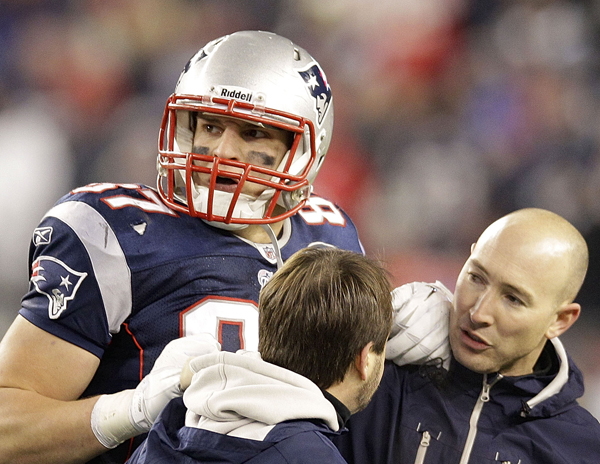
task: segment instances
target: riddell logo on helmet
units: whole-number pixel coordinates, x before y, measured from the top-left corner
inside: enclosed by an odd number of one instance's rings
[[[245,92],[241,90],[221,88],[221,96],[224,97],[232,98],[243,101],[251,102],[252,98],[252,92]]]

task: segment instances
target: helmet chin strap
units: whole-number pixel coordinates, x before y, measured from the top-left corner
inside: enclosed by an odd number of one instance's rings
[[[274,248],[276,256],[277,262],[277,268],[279,269],[283,266],[283,262],[279,245],[277,239],[273,230],[269,224],[261,224],[261,226],[265,231],[269,237]]]
[[[200,219],[209,225],[213,227],[232,232],[243,230],[249,226],[249,224],[228,224],[223,222],[215,221],[210,221],[206,219]]]
[[[262,218],[268,201],[272,198],[274,189],[267,189],[257,198],[244,194],[240,194],[234,208],[233,217],[238,218]],[[230,208],[233,194],[216,190],[213,193],[213,213],[222,216],[226,216]],[[209,188],[194,184],[192,191],[194,208],[198,211],[207,212],[208,210]],[[240,230],[246,228],[249,224],[240,224],[206,221],[210,224],[222,229],[229,230]]]

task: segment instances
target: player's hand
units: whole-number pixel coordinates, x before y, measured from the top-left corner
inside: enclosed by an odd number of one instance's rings
[[[392,360],[396,365],[417,364],[422,364],[434,358],[440,358],[447,369],[450,358],[450,349],[448,337],[449,323],[449,317],[452,306],[453,295],[440,281],[434,283],[413,282],[392,290],[392,301],[394,313],[392,330],[386,348],[386,358]]]
[[[192,337],[183,337],[170,342],[157,359],[151,371],[142,381],[135,390],[127,390],[114,394],[101,396],[97,402],[92,413],[91,423],[94,433],[100,442],[107,448],[113,448],[123,441],[144,432],[148,431],[160,412],[171,399],[182,395],[181,375],[185,364],[191,358],[221,350],[220,345],[210,334],[203,334]]]
[[[164,349],[157,359],[151,371],[142,381],[135,390],[130,411],[130,418],[133,424],[142,431],[148,431],[160,412],[170,400],[183,394],[180,382],[180,377],[185,364],[189,359],[200,355],[212,353],[220,350],[220,346],[212,336],[207,333],[192,337],[184,337],[171,341]]]

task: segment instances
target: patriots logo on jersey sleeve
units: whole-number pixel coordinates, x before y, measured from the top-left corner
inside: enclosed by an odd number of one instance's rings
[[[325,75],[323,71],[318,64],[314,63],[308,70],[298,72],[305,82],[310,93],[315,100],[315,107],[318,117],[318,123],[321,124],[328,109],[332,98],[332,93],[330,87],[327,82]]]
[[[46,296],[49,301],[48,308],[48,312],[50,319],[58,319],[62,313],[66,310],[68,302],[74,299],[77,291],[88,273],[75,271],[61,261],[51,256],[41,256],[33,262],[32,267],[31,282],[34,286],[37,292]]]

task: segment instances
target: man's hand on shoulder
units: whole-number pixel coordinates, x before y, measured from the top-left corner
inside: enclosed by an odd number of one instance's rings
[[[440,281],[434,283],[414,282],[400,286],[392,291],[392,299],[394,314],[392,329],[386,350],[386,358],[398,365],[415,364],[422,364],[438,357],[442,360],[444,367],[448,368],[450,357],[450,349],[448,337],[449,314],[452,308],[453,295]]]
[[[127,390],[109,395],[102,395],[94,407],[91,420],[92,429],[97,439],[107,448],[113,448],[127,439],[149,430],[159,413],[170,400],[183,394],[181,379],[182,371],[188,360],[194,357],[215,352],[220,350],[220,345],[210,334],[201,334],[196,336],[184,337],[171,341],[164,349],[150,372],[134,390]]]

